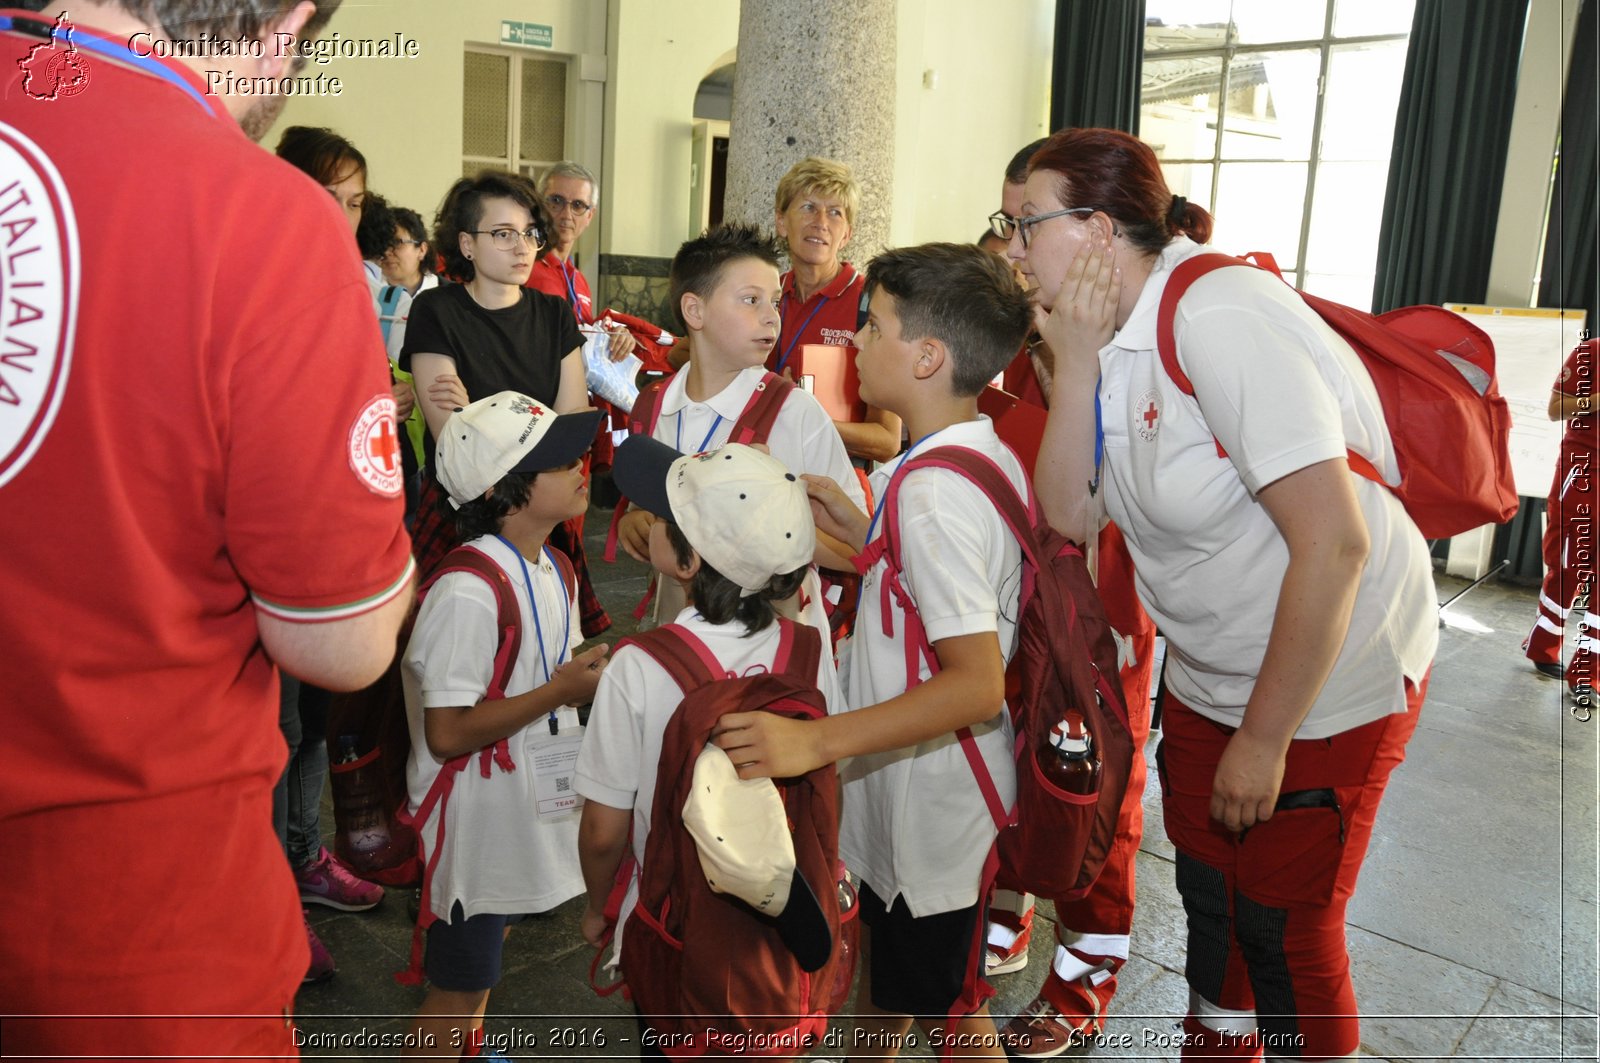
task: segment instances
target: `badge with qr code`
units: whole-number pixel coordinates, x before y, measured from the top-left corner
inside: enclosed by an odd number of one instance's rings
[[[534,748],[532,761],[537,815],[542,819],[566,816],[582,806],[582,799],[576,792],[574,786],[576,762],[581,744],[581,730],[574,727],[571,732],[539,741]]]

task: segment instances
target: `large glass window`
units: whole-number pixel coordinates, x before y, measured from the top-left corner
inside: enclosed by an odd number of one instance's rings
[[[1213,245],[1226,252],[1269,251],[1298,287],[1360,307],[1370,304],[1393,127],[1415,0],[1147,0],[1140,135],[1154,147],[1173,191],[1209,209],[1216,219]]]

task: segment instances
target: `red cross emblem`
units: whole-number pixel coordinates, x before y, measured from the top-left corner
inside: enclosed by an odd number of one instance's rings
[[[1151,389],[1140,395],[1133,405],[1135,414],[1134,429],[1139,438],[1149,442],[1154,439],[1158,431],[1163,408],[1163,404],[1157,390]]]
[[[386,392],[376,396],[365,405],[351,427],[348,439],[348,454],[350,465],[359,480],[370,490],[380,495],[397,496],[402,492],[403,472],[401,466],[395,416],[396,408],[392,396]]]

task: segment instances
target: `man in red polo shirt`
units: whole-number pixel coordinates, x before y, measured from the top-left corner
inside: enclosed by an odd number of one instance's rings
[[[364,686],[384,670],[412,591],[396,424],[376,318],[351,234],[326,191],[256,145],[285,98],[262,92],[293,73],[297,57],[282,45],[323,25],[338,1],[244,0],[221,9],[207,0],[128,4],[74,0],[37,15],[0,12],[0,223],[8,240],[0,346],[0,665],[7,692],[0,702],[0,836],[8,865],[0,881],[0,1035],[8,1053],[74,1057],[293,1056],[290,1010],[309,959],[296,888],[271,827],[271,790],[286,758],[277,723],[278,666],[333,690]],[[256,90],[250,95],[223,94],[229,77]],[[294,239],[264,239],[263,220]]]

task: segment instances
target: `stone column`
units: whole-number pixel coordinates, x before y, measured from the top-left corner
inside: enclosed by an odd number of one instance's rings
[[[851,165],[861,187],[861,204],[844,258],[863,266],[886,245],[892,211],[895,116],[896,0],[742,0],[730,135],[725,212],[727,220],[757,223],[771,231],[777,182],[792,165],[810,155],[829,158]]]

